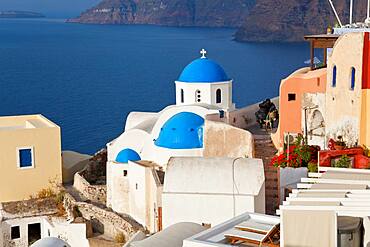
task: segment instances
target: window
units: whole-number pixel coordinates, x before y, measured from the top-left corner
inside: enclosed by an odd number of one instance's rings
[[[332,87],[336,87],[336,81],[337,77],[336,79],[337,75],[337,68],[334,64],[332,78]]]
[[[201,91],[200,90],[196,90],[195,97],[195,102],[201,102]]]
[[[292,93],[289,93],[288,96],[288,101],[295,101],[296,99],[296,94]]]
[[[41,239],[41,224],[39,223],[34,223],[32,224],[28,224],[28,246],[32,245],[35,242],[40,239]]]
[[[29,168],[34,166],[33,148],[18,148],[18,167],[21,168]]]
[[[181,99],[181,103],[184,103],[184,91],[185,90],[181,89],[181,97],[180,95]]]
[[[221,89],[217,89],[216,92],[216,103],[221,103],[222,100]]]
[[[20,238],[20,227],[18,226],[12,226],[11,229],[11,240]]]
[[[138,190],[138,184],[136,182],[136,190]]]
[[[353,90],[354,90],[355,86],[355,75],[356,71],[354,67],[352,67],[351,70],[351,80],[350,89]]]
[[[125,177],[128,175],[128,171],[126,170],[125,171],[124,169],[123,174]]]

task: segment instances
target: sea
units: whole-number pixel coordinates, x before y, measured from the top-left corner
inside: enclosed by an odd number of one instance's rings
[[[182,28],[142,25],[108,25],[70,24],[61,19],[0,19],[0,116],[24,114],[42,114],[60,126],[62,131],[62,148],[92,155],[123,132],[126,118],[131,111],[158,111],[175,102],[175,81],[185,66],[193,60],[200,57],[199,51],[203,48],[207,50],[207,56],[219,63],[233,80],[233,100],[239,108],[278,95],[281,80],[300,67],[305,66],[304,62],[309,58],[309,49],[307,43],[242,43],[234,41],[233,36],[235,29],[223,28]]]

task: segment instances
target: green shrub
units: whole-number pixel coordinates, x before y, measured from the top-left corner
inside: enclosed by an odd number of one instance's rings
[[[350,168],[351,164],[351,160],[347,155],[343,155],[334,163],[334,167],[339,168]]]
[[[309,172],[318,172],[318,167],[317,163],[311,162],[309,162],[307,167]]]

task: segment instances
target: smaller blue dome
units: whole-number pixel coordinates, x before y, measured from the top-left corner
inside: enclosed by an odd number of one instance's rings
[[[127,148],[128,149],[124,149],[119,152],[116,158],[116,162],[123,163],[128,163],[128,161],[137,161],[141,160],[141,158],[137,152],[131,149]]]
[[[203,148],[203,131],[204,119],[200,116],[196,114],[189,112],[181,112],[176,114],[166,121],[161,130],[158,137],[155,142],[156,146],[172,149],[184,149]]]
[[[185,82],[192,82],[192,83],[196,82],[200,83],[221,82],[230,80],[223,68],[218,64],[212,60],[205,58],[200,58],[195,60],[185,67],[180,76],[178,81]]]

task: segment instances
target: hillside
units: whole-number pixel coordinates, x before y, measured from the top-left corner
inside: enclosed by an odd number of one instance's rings
[[[303,36],[307,34],[314,34],[325,33],[328,26],[334,26],[336,22],[334,14],[332,11],[328,0],[258,0],[255,6],[250,12],[243,26],[239,29],[235,35],[236,40],[241,41],[263,42],[276,41],[299,41],[303,40]],[[336,0],[334,3],[343,24],[348,23],[349,9],[349,0]],[[366,1],[355,1],[354,12],[354,21],[363,21],[366,17]]]
[[[82,13],[79,17],[67,20],[69,22],[104,24],[150,24],[172,26],[226,27],[238,27],[235,37],[236,41],[249,42],[266,42],[277,41],[281,42],[294,41],[302,41],[305,34],[325,33],[327,27],[335,25],[336,21],[328,0],[104,0],[96,6]],[[335,0],[335,5],[343,23],[348,23],[349,0]],[[355,1],[354,20],[363,21],[366,15],[366,1]]]
[[[96,6],[84,12],[77,18],[66,20],[69,22],[107,24],[151,24],[171,26],[196,26],[219,27],[238,27],[243,24],[250,10],[255,5],[255,0],[104,0]]]

